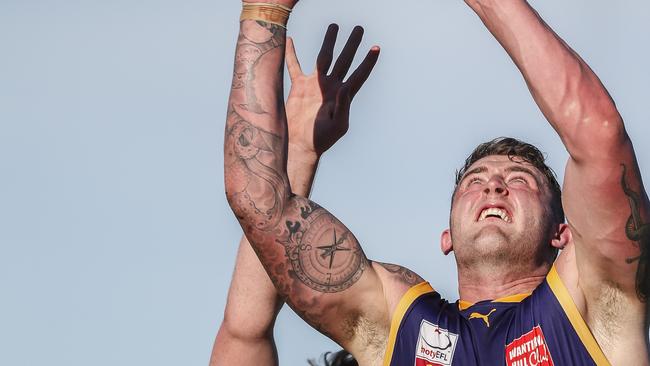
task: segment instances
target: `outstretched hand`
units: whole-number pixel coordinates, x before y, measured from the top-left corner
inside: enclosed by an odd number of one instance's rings
[[[352,100],[369,76],[379,56],[379,47],[375,46],[371,48],[363,61],[344,83],[344,80],[350,68],[363,36],[363,28],[359,26],[355,27],[337,60],[330,74],[328,74],[333,58],[333,53],[338,31],[337,24],[331,24],[326,33],[316,63],[316,70],[308,76],[303,73],[299,64],[292,39],[287,38],[286,62],[292,84],[286,106],[290,149],[317,159],[347,132],[349,125],[349,113]]]

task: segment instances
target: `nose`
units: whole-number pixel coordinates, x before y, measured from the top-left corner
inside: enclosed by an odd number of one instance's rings
[[[505,196],[508,195],[508,191],[507,187],[505,183],[501,177],[494,176],[490,179],[484,187],[484,193],[487,195],[493,194]]]

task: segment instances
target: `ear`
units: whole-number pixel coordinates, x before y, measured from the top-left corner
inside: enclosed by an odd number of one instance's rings
[[[551,245],[555,248],[560,249],[564,249],[567,244],[572,241],[572,234],[568,224],[562,223],[557,226],[553,237],[551,241]]]
[[[442,251],[444,255],[447,255],[454,250],[453,249],[451,234],[450,229],[447,229],[442,232],[441,237],[441,251]]]

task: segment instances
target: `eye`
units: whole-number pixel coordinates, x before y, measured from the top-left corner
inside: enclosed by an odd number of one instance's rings
[[[469,186],[476,183],[480,183],[481,181],[482,180],[478,177],[477,176],[470,178],[467,183],[467,186]]]
[[[526,178],[519,176],[518,176],[511,178],[509,181],[509,183],[522,184],[528,184],[528,182]]]

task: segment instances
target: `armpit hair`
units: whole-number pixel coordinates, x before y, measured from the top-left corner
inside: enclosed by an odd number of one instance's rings
[[[343,328],[347,339],[350,339],[356,337],[355,343],[359,343],[364,348],[369,351],[368,353],[368,357],[379,360],[383,359],[387,344],[389,329],[386,327],[381,325],[380,323],[388,324],[388,322],[379,322],[371,320],[360,314],[354,314],[344,321]]]
[[[588,317],[591,318],[592,330],[597,341],[605,349],[613,347],[612,341],[619,335],[622,329],[620,319],[622,315],[626,310],[627,299],[623,291],[618,284],[609,281],[602,285],[600,290],[596,296],[594,304],[588,310]]]

